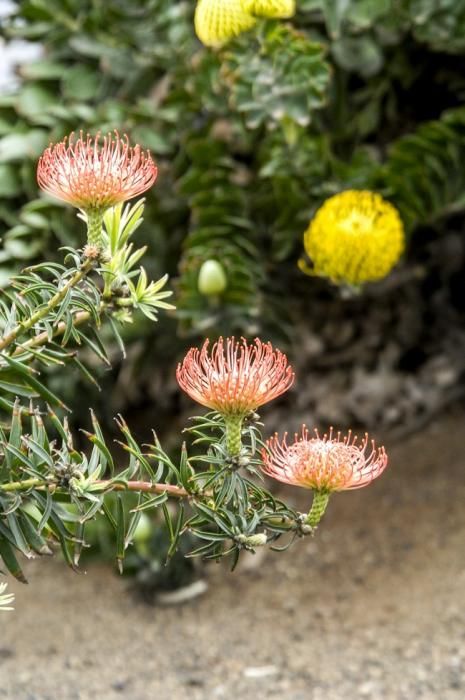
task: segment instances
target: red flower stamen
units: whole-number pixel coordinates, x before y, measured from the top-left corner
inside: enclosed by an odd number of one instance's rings
[[[301,438],[296,433],[294,442],[288,446],[286,433],[282,441],[277,434],[268,440],[262,452],[263,463],[262,468],[264,473],[282,482],[324,492],[340,491],[360,488],[368,485],[383,472],[387,465],[388,459],[384,447],[376,448],[374,441],[366,433],[361,441],[349,431],[343,438],[339,432],[334,437],[333,430],[321,437],[315,429],[315,437],[310,437],[307,429],[303,425]]]
[[[286,355],[272,347],[271,343],[263,343],[257,338],[254,345],[248,345],[244,338],[239,342],[233,338],[219,339],[208,353],[209,342],[207,339],[202,348],[191,348],[183,361],[177,367],[177,379],[180,386],[193,400],[226,416],[234,415],[244,416],[288,390],[294,381],[294,373],[288,363]]]
[[[52,144],[45,150],[38,163],[37,178],[39,186],[46,192],[83,210],[103,210],[130,199],[142,193],[152,186],[157,176],[157,167],[148,151],[143,152],[139,145],[131,147],[126,136],[122,140],[116,130],[114,135],[110,134],[103,137],[99,134],[94,138],[88,135],[84,138],[82,131],[76,141],[73,133],[58,144]]]

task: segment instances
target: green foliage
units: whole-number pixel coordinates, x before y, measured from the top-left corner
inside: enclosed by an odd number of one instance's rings
[[[277,23],[262,24],[254,44],[244,38],[222,56],[201,50],[192,30],[192,4],[164,2],[110,3],[104,13],[98,3],[75,4],[18,3],[18,22],[13,18],[7,30],[8,35],[43,41],[47,47],[47,58],[21,69],[23,81],[19,92],[2,110],[3,137],[0,141],[5,163],[24,162],[24,178],[17,183],[13,198],[12,184],[8,184],[12,206],[4,220],[8,242],[25,211],[15,217],[14,208],[25,194],[33,194],[33,162],[47,141],[61,138],[78,125],[92,130],[125,129],[160,161],[160,184],[147,206],[156,232],[152,248],[154,269],[174,269],[181,248],[184,252],[180,263],[179,304],[183,325],[200,329],[222,321],[222,329],[245,329],[255,324],[264,274],[259,262],[261,243],[255,238],[247,180],[241,181],[248,168],[245,162],[254,151],[260,135],[251,139],[244,129],[243,113],[247,122],[274,128],[282,122],[288,131],[294,123],[308,123],[310,113],[324,106],[329,75],[321,46]],[[224,253],[229,284],[216,309],[198,293],[197,278],[202,263],[216,255],[227,237]],[[49,204],[42,222],[48,236],[62,236],[62,209]],[[44,232],[22,222],[22,240],[33,241],[30,255],[36,255],[48,245]],[[239,152],[231,153],[230,145],[220,133],[220,118],[229,119],[232,137],[237,140]],[[34,133],[34,150],[23,142]],[[205,165],[206,161],[211,173],[205,177]],[[268,82],[257,79],[266,73]],[[76,237],[66,243],[76,244]]]
[[[178,295],[178,316],[188,322],[193,320],[200,327],[205,329],[213,325],[218,328],[223,325],[226,333],[229,325],[246,327],[247,317],[256,317],[260,310],[259,285],[263,275],[259,262],[257,247],[254,245],[246,192],[248,174],[245,168],[238,172],[237,164],[229,157],[225,143],[197,139],[189,142],[187,150],[192,165],[179,181],[180,193],[188,199],[191,212],[191,228],[184,244],[184,253],[180,264],[181,274]],[[220,259],[228,275],[228,285],[219,298],[209,300],[198,290],[198,277],[202,264],[207,261],[207,256]],[[242,175],[243,183],[238,182]]]
[[[24,264],[31,264],[42,255],[55,260],[57,244],[78,247],[83,239],[69,210],[37,194],[34,162],[45,145],[76,129],[105,131],[117,128],[153,152],[159,166],[159,180],[147,197],[145,216],[149,232],[146,260],[147,271],[158,279],[166,270],[175,280],[180,347],[186,337],[205,333],[291,335],[283,308],[295,309],[303,294],[311,304],[315,281],[303,280],[296,263],[302,253],[302,235],[315,211],[325,198],[345,188],[375,188],[399,206],[409,231],[427,224],[434,235],[449,214],[461,214],[461,138],[460,113],[465,83],[459,59],[464,50],[465,2],[425,0],[299,0],[297,15],[288,21],[262,21],[219,51],[204,48],[195,37],[193,23],[194,3],[186,0],[113,0],[103,4],[95,0],[29,0],[14,3],[15,13],[1,29],[8,40],[17,37],[43,43],[45,53],[40,61],[19,67],[20,84],[14,94],[0,97],[0,234],[4,242],[0,257],[0,285]],[[215,296],[199,291],[199,275],[205,261],[218,260],[227,278],[227,286]],[[147,342],[172,346],[167,336],[155,342],[149,324],[137,326],[130,341],[149,335]],[[133,301],[147,292],[129,285]]]
[[[104,247],[108,252],[108,259],[103,259],[100,269],[104,282],[102,298],[106,301],[112,300],[119,308],[118,312],[114,314],[115,318],[124,322],[132,322],[132,310],[139,310],[148,318],[153,321],[157,321],[157,308],[174,309],[173,305],[167,303],[163,300],[172,295],[172,291],[161,291],[168,279],[168,274],[164,276],[156,282],[149,282],[144,267],[134,268],[146,251],[146,246],[134,250],[134,244],[130,239],[143,221],[142,216],[144,209],[144,200],[140,200],[133,207],[120,205],[108,210],[104,217],[104,230],[103,241]]]
[[[460,70],[441,53],[436,54],[429,82],[437,82],[435,76],[447,76],[446,89],[432,105],[416,108],[416,90],[422,90],[421,60],[427,66],[430,52],[460,52],[463,48],[464,2],[438,4],[430,0],[359,0],[349,3],[336,0],[300,0],[297,16],[290,22],[262,22],[217,53],[200,46],[193,33],[192,2],[161,0],[100,3],[93,0],[65,2],[20,2],[4,30],[8,38],[20,37],[44,43],[46,53],[42,60],[20,67],[21,84],[16,94],[0,100],[0,223],[3,227],[4,246],[1,257],[3,283],[19,261],[31,261],[60,244],[77,245],[79,236],[68,210],[36,195],[34,163],[44,146],[76,128],[129,131],[131,137],[152,150],[160,165],[160,181],[148,198],[146,213],[152,233],[148,254],[148,268],[156,274],[165,269],[178,274],[178,301],[182,330],[244,331],[257,327],[257,319],[274,315],[269,279],[300,275],[294,264],[301,251],[301,235],[321,199],[345,187],[376,186],[389,193],[407,214],[409,227],[436,217],[418,206],[431,206],[418,191],[439,176],[428,158],[421,178],[410,178],[405,188],[395,185],[396,139],[425,119],[440,116],[441,108],[453,105],[465,88]],[[198,274],[204,261],[219,258],[228,278],[227,289],[214,300],[198,292]],[[434,211],[448,213],[447,203],[436,202]],[[385,170],[379,168],[389,145]]]
[[[176,460],[163,449],[155,433],[151,443],[141,447],[122,418],[117,419],[121,455],[117,461],[96,416],[92,413],[92,431],[82,431],[91,445],[90,449],[77,449],[65,413],[68,409],[59,396],[50,391],[43,372],[74,363],[91,382],[95,379],[78,357],[89,350],[101,361],[110,366],[108,355],[100,336],[102,322],[107,321],[124,353],[118,325],[130,322],[138,311],[154,322],[156,307],[171,308],[162,300],[171,294],[161,291],[166,278],[150,283],[144,268],[134,269],[146,249],[134,249],[131,238],[142,220],[143,201],[131,207],[120,205],[105,213],[103,246],[98,259],[88,245],[83,252],[67,249],[66,265],[42,262],[13,279],[0,304],[0,404],[6,419],[0,427],[0,557],[7,570],[20,581],[26,582],[17,553],[29,558],[37,554],[50,554],[52,544],[59,544],[67,564],[76,569],[86,540],[86,526],[99,515],[105,517],[114,534],[116,558],[121,571],[125,554],[134,537],[144,510],[161,509],[169,542],[166,555],[168,559],[176,553],[181,535],[188,533],[203,541],[191,554],[217,559],[232,553],[234,566],[241,551],[274,542],[285,530],[295,536],[304,533],[300,516],[266,492],[258,483],[239,473],[241,467],[247,468],[248,475],[258,476],[259,450],[263,445],[255,418],[237,434],[239,457],[231,457],[227,439],[228,426],[220,415],[212,414],[199,419],[191,429],[197,451],[190,457],[184,443]],[[168,497],[177,498],[180,504],[174,513],[167,506]],[[135,495],[136,501],[125,499],[125,491]]]
[[[419,223],[432,225],[443,217],[465,212],[465,176],[463,165],[465,154],[465,109],[463,107],[444,113],[441,119],[421,125],[415,133],[401,138],[393,145],[386,163],[384,178],[390,193],[395,199],[406,223],[412,228]]]
[[[50,554],[52,544],[59,544],[66,563],[76,569],[86,540],[86,526],[98,516],[104,516],[114,535],[116,558],[121,572],[126,551],[134,538],[143,512],[160,508],[168,538],[167,560],[176,553],[183,533],[203,542],[189,554],[218,559],[231,553],[234,567],[241,552],[276,541],[286,530],[294,536],[305,534],[300,516],[247,477],[258,475],[259,450],[264,446],[255,417],[242,428],[238,423],[237,450],[232,457],[227,437],[228,425],[218,413],[199,418],[191,429],[195,454],[189,457],[185,443],[176,459],[165,451],[154,433],[151,444],[140,445],[123,419],[118,417],[120,456],[117,461],[96,416],[92,413],[92,431],[82,431],[91,445],[90,449],[77,449],[62,400],[48,388],[44,373],[60,366],[75,364],[91,382],[95,379],[79,358],[85,349],[109,366],[109,357],[100,336],[102,322],[108,322],[124,354],[124,346],[117,327],[131,321],[134,313],[141,313],[154,322],[157,308],[172,308],[162,300],[172,293],[161,290],[166,278],[150,283],[144,268],[135,269],[146,248],[134,248],[131,238],[142,222],[143,204],[142,200],[131,207],[119,205],[105,213],[102,250],[87,245],[82,252],[68,248],[65,264],[40,263],[14,278],[0,303],[0,404],[6,420],[0,427],[0,557],[7,570],[21,582],[26,580],[17,555]],[[166,505],[169,497],[178,499],[179,506],[174,512]],[[125,491],[133,494],[136,500],[125,498]],[[247,476],[238,471],[246,467]]]
[[[234,42],[225,53],[222,73],[229,88],[232,108],[240,114],[244,114],[247,127],[253,129],[263,125],[273,128],[280,124],[294,123],[305,127],[310,123],[313,111],[322,108],[325,104],[330,75],[329,67],[323,58],[323,48],[321,44],[312,42],[302,35],[285,26],[275,23],[267,23],[260,28],[255,41],[248,35]]]
[[[20,404],[16,401],[10,431],[0,431],[0,444],[3,460],[0,475],[0,555],[8,571],[20,581],[26,582],[16,553],[30,558],[35,554],[51,554],[50,544],[59,543],[67,564],[76,570],[86,539],[86,528],[99,516],[105,518],[114,534],[116,557],[121,571],[126,551],[134,537],[143,512],[160,508],[170,542],[167,559],[176,553],[181,535],[189,533],[202,541],[189,555],[215,559],[232,554],[234,567],[242,550],[251,550],[277,540],[283,533],[302,534],[300,515],[277,500],[260,485],[239,473],[227,456],[222,419],[216,414],[203,417],[192,430],[197,439],[193,442],[203,446],[201,453],[189,458],[184,445],[176,462],[164,451],[155,435],[151,444],[140,446],[123,420],[117,420],[121,436],[119,443],[126,457],[116,463],[96,418],[92,414],[93,432],[84,431],[92,446],[90,454],[77,450],[67,423],[50,410],[44,416],[35,408],[26,417]],[[250,475],[256,473],[254,465],[259,463],[255,452],[262,445],[256,425],[251,425],[243,431],[243,443]],[[179,499],[179,508],[174,513],[166,505],[169,496]],[[137,499],[124,499],[125,492],[133,492]],[[115,491],[120,492],[116,499],[108,499]],[[265,528],[267,534],[256,535]]]
[[[51,404],[64,407],[62,401],[39,380],[37,368],[29,366],[33,362],[43,369],[71,364],[85,370],[74,352],[68,352],[66,348],[70,341],[79,345],[86,345],[108,363],[108,358],[95,330],[80,328],[80,324],[91,320],[98,330],[103,309],[100,303],[100,293],[94,282],[86,277],[86,272],[92,268],[90,262],[81,265],[77,254],[70,254],[72,263],[68,268],[62,265],[45,263],[26,270],[11,281],[11,288],[4,290],[4,299],[0,300],[0,323],[3,335],[0,345],[4,348],[12,347],[12,351],[3,353],[0,368],[0,387],[2,391],[0,405],[8,410],[12,408],[15,396],[20,396],[32,399],[40,397]],[[58,342],[53,341],[58,335]]]
[[[157,308],[170,309],[174,308],[163,300],[171,295],[171,291],[161,291],[167,280],[166,275],[156,282],[149,282],[145,268],[133,269],[145,252],[145,248],[134,249],[131,237],[142,221],[143,200],[131,207],[120,205],[106,212],[103,262],[85,256],[72,249],[68,249],[67,265],[55,263],[42,263],[24,270],[22,274],[12,278],[0,301],[0,327],[2,331],[0,369],[0,385],[3,395],[0,399],[0,407],[12,409],[14,397],[19,396],[35,399],[39,396],[53,405],[64,407],[63,402],[38,379],[38,367],[42,370],[68,364],[75,365],[93,382],[93,376],[80,361],[75,351],[67,351],[69,343],[90,349],[98,358],[109,366],[108,354],[99,334],[102,318],[108,318],[117,343],[121,346],[122,342],[117,325],[132,322],[134,312],[139,311],[152,321],[156,320]],[[94,270],[103,277],[103,290],[97,277],[91,276]]]

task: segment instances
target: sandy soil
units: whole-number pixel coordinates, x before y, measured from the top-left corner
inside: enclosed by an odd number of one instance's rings
[[[0,698],[11,700],[183,700],[224,699],[349,700],[360,699],[384,700],[457,700],[465,698],[465,497],[464,414],[458,411],[391,450],[391,469],[371,488],[334,497],[318,536],[304,541],[285,554],[268,554],[257,569],[230,574],[214,564],[208,569],[209,593],[182,607],[150,607],[137,600],[128,589],[128,582],[97,563],[83,576],[77,576],[55,560],[37,561],[28,567],[30,586],[11,585],[17,595],[17,611],[0,617]],[[295,497],[295,490],[285,493]]]

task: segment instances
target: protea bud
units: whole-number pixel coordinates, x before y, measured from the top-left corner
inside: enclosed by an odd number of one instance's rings
[[[216,260],[207,260],[202,265],[199,272],[198,281],[198,289],[200,293],[206,296],[215,296],[224,292],[227,286],[227,278],[223,266]]]

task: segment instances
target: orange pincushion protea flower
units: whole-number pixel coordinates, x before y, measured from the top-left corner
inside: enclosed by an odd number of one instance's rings
[[[126,136],[122,140],[116,130],[114,135],[108,134],[101,139],[100,133],[93,139],[89,134],[84,139],[82,131],[76,141],[73,133],[58,144],[52,144],[45,150],[38,163],[37,176],[38,184],[44,191],[85,211],[103,211],[142,193],[152,186],[157,176],[157,168],[149,152],[143,152],[139,145],[131,147]]]
[[[194,400],[202,405],[215,410],[225,416],[244,416],[288,390],[293,383],[294,373],[288,363],[286,355],[272,347],[271,343],[263,343],[256,338],[253,345],[248,345],[244,338],[239,342],[232,338],[220,339],[213,346],[209,354],[209,343],[207,339],[201,349],[191,348],[183,361],[177,367],[177,380],[182,389]]]
[[[303,425],[301,438],[296,435],[293,444],[287,445],[287,433],[281,441],[277,434],[266,442],[267,448],[262,451],[263,464],[262,469],[264,473],[282,482],[307,488],[326,493],[360,488],[368,485],[383,472],[387,465],[388,459],[384,447],[376,448],[374,441],[370,441],[367,433],[361,441],[349,431],[345,438],[338,432],[335,437],[332,430],[321,438],[316,430],[315,437],[310,437],[307,429]]]

